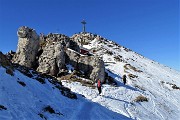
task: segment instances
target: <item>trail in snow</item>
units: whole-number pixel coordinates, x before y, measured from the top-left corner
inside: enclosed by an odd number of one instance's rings
[[[41,115],[50,120],[52,119],[57,120],[57,119],[68,120],[106,120],[104,119],[113,120],[119,120],[121,119],[126,120],[130,120],[129,118],[123,115],[116,112],[114,112],[104,107],[99,104],[86,99],[86,98],[82,97],[82,95],[77,94],[78,98],[77,100],[73,100],[63,96],[59,90],[55,88],[53,84],[51,84],[47,79],[45,84],[41,84],[41,83],[33,79],[29,78],[18,71],[15,71],[15,75],[11,76],[7,74],[6,73],[4,68],[0,67],[0,105],[6,106],[7,110],[1,110],[0,108],[0,120],[12,120],[10,119],[16,120],[23,119],[30,120],[35,119],[33,120],[38,120],[42,119],[40,115],[39,115],[41,112]],[[62,113],[62,115],[52,114],[48,112],[43,111],[44,107],[48,106],[48,105],[52,107],[56,113]],[[27,85],[24,87],[17,82],[18,80],[23,82]],[[97,92],[92,92],[91,95],[95,97],[97,97]]]

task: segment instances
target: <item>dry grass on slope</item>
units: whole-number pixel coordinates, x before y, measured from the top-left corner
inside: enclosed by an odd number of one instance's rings
[[[141,96],[138,96],[132,101],[137,102],[144,102],[144,101],[148,102],[148,98],[144,96],[140,95]]]

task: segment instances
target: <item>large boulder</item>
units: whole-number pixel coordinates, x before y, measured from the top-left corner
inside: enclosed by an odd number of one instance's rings
[[[81,71],[89,78],[95,82],[99,79],[102,81],[100,82],[104,82],[105,78],[105,69],[103,60],[101,59],[97,56],[92,56],[82,55],[77,52],[70,49],[67,49],[66,51],[67,57],[67,61],[66,59],[67,64],[71,64],[76,70]]]
[[[14,56],[12,61],[15,63],[17,63],[24,66],[28,67],[33,68],[35,64],[36,56],[37,53],[39,48],[39,37],[35,30],[25,26],[23,26],[19,28],[17,32],[18,38],[18,44],[16,54]]]
[[[90,78],[97,81],[99,78],[101,81],[102,82],[106,82],[104,81],[105,79],[105,72],[104,61],[100,58],[98,56],[94,56],[94,57],[90,62],[89,64],[93,66],[93,69],[90,75]]]
[[[65,62],[64,47],[60,42],[56,42],[54,43],[48,43],[44,48],[43,46],[43,51],[39,58],[38,63],[39,61],[39,67],[38,65],[37,71],[48,74],[55,76],[57,76],[58,73],[62,71],[61,70],[65,68]]]

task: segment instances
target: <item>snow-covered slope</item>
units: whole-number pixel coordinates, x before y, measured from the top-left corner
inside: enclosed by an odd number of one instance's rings
[[[62,119],[69,120],[100,119],[102,120],[107,119],[130,119],[125,116],[112,111],[108,109],[81,96],[77,94],[77,99],[71,99],[62,95],[62,93],[67,94],[66,93],[66,89],[60,89],[64,87],[59,84],[55,83],[49,78],[45,78],[45,81],[42,81],[39,76],[39,81],[33,78],[38,77],[31,70],[32,79],[26,76],[17,70],[14,71],[14,77],[6,73],[6,69],[0,66],[0,120],[39,120],[43,119],[54,120]],[[63,93],[61,90],[65,90]]]
[[[160,64],[156,62],[146,58],[134,52],[111,41],[104,39],[99,40],[95,38],[90,44],[83,46],[90,50],[94,54],[98,55],[104,59],[106,65],[105,67],[107,73],[115,79],[118,84],[117,86],[112,86],[104,83],[102,90],[103,90],[102,96],[99,96],[97,89],[92,89],[88,87],[83,86],[79,83],[75,82],[70,83],[65,80],[63,81],[63,85],[69,87],[72,91],[83,95],[90,100],[94,102],[98,103],[112,111],[122,114],[132,119],[143,120],[180,120],[180,103],[179,105],[180,99],[180,73],[170,68]],[[124,85],[121,78],[125,73],[127,76],[127,83],[128,84]],[[148,101],[136,102],[140,99],[136,98],[139,96],[144,97]]]
[[[62,86],[60,82],[54,82],[52,77],[42,78],[35,71],[23,70],[20,72],[18,68],[14,70],[14,75],[7,74],[7,70],[0,65],[0,120],[19,120],[23,119],[32,120],[46,119],[51,120],[63,119],[68,120],[125,120],[131,119],[142,120],[180,120],[180,73],[174,70],[142,56],[109,40],[94,36],[93,40],[89,44],[83,46],[91,51],[91,53],[103,58],[107,74],[114,78],[118,85],[114,86],[109,84],[103,84],[102,89],[102,96],[98,95],[97,89],[85,86],[78,82],[74,82],[66,80],[62,80]],[[122,77],[125,73],[127,77],[127,83],[125,86],[122,81]],[[77,99],[69,99],[72,98],[76,98],[72,92],[76,93]],[[65,86],[71,89],[70,92]]]

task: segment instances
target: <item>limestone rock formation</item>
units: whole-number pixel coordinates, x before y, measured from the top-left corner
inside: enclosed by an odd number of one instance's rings
[[[23,26],[19,28],[17,33],[18,37],[18,47],[16,53],[13,58],[13,62],[28,67],[34,67],[36,55],[38,51],[39,47],[39,37],[35,30],[25,26]]]
[[[68,36],[61,34],[55,34],[49,33],[51,34],[45,35],[41,34],[40,37],[40,48],[42,52],[40,56],[39,54],[38,63],[39,64],[37,70],[37,71],[48,74],[55,76],[59,76],[57,75],[64,71],[65,67],[65,48],[70,48],[76,51],[79,51],[79,47],[76,42],[72,41]]]
[[[75,34],[71,37],[76,43],[77,41],[77,43],[79,46],[88,44],[90,42],[96,38],[98,40],[105,39],[101,37],[101,36],[87,32],[80,32],[79,34]]]
[[[104,83],[105,77],[105,72],[104,61],[98,57],[96,55],[90,63],[90,65],[92,65],[94,69],[92,71],[90,75],[90,77],[93,81],[94,80],[100,79],[102,83],[103,81]]]
[[[39,58],[38,63],[39,61],[39,67],[38,65],[37,71],[48,74],[55,76],[62,70],[60,69],[64,69],[65,67],[65,62],[64,49],[63,44],[55,42],[57,43],[53,43],[46,45],[43,49],[43,51],[40,57]]]
[[[103,60],[96,56],[87,56],[81,55],[77,52],[74,51],[70,49],[68,49],[67,48],[66,53],[68,57],[66,61],[69,62],[66,64],[71,64],[74,68],[80,71],[84,72],[85,75],[89,78],[95,82],[96,81],[99,79],[103,82],[104,82],[105,76],[105,69]]]
[[[33,68],[39,72],[55,76],[63,75],[60,73],[63,73],[66,68],[66,64],[69,64],[73,66],[76,70],[81,71],[83,72],[86,77],[94,81],[98,80],[99,79],[103,82],[104,82],[105,76],[105,71],[104,64],[103,60],[96,56],[90,55],[92,56],[84,55],[80,54],[80,44],[78,40],[81,38],[81,35],[74,35],[74,37],[69,38],[68,36],[61,34],[54,34],[50,33],[47,35],[42,34],[41,32],[40,36],[38,36],[35,31],[36,30],[24,26],[19,28],[17,33],[19,38],[18,43],[18,47],[16,52],[15,55],[12,55],[13,57],[12,61],[21,65],[27,67]],[[97,36],[92,34],[86,33],[87,34],[82,34],[84,39],[86,35],[86,41],[83,42],[88,42],[95,38],[99,37]]]
[[[67,48],[73,49],[74,50],[78,52],[80,51],[79,45],[73,40],[67,36],[63,34],[56,34],[50,33],[47,35],[41,34],[40,37],[40,43],[41,47],[45,47],[46,45],[50,43],[54,43],[56,42],[60,43]]]

